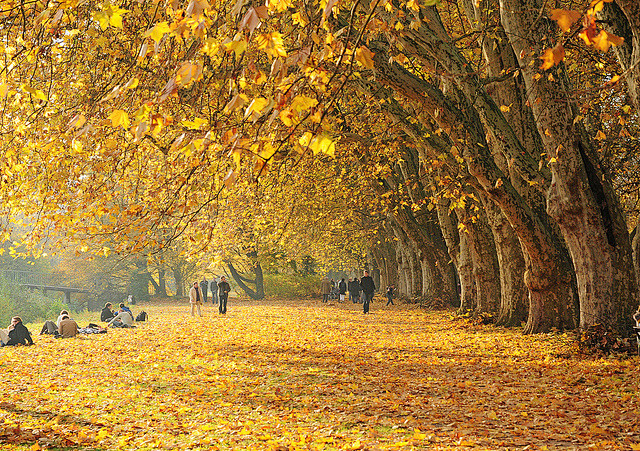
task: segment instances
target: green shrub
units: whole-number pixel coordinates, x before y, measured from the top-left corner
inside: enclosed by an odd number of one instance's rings
[[[20,316],[25,323],[38,322],[48,319],[55,320],[62,309],[69,309],[62,300],[47,297],[41,291],[33,291],[14,285],[9,284],[0,278],[0,328],[8,327],[10,320],[13,316]]]
[[[320,279],[316,275],[307,276],[284,274],[265,274],[264,279],[265,291],[268,296],[273,296],[281,298],[299,298],[315,296],[319,296],[319,289]]]

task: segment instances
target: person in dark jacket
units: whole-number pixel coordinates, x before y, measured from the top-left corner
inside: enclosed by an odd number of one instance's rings
[[[360,286],[364,294],[363,311],[364,315],[365,314],[369,313],[370,302],[372,301],[376,287],[374,282],[368,271],[364,271],[364,275],[360,281]]]
[[[386,306],[393,305],[394,305],[393,301],[394,291],[394,287],[393,285],[389,285],[387,288],[386,292],[387,302]]]
[[[227,309],[227,305],[228,295],[231,290],[231,288],[229,284],[226,280],[225,276],[221,276],[221,280],[218,284],[219,296],[219,314],[226,314]]]
[[[212,297],[212,302],[214,305],[219,303],[218,296],[218,283],[216,277],[214,277],[210,284],[211,291]]]
[[[203,278],[201,282],[200,281],[200,286],[203,297],[203,303],[207,302],[208,295],[209,283],[205,276],[203,276]]]
[[[360,292],[361,294],[360,282],[358,278],[354,278],[353,285],[353,295],[352,299],[353,303],[359,303],[360,301]],[[350,296],[351,294],[351,288],[350,290]]]
[[[344,278],[342,278],[338,285],[338,288],[341,302],[345,300],[345,297],[347,289],[347,285]]]
[[[112,309],[112,303],[108,302],[107,302],[101,312],[101,321],[105,322],[109,322],[115,315]]]
[[[5,346],[20,345],[33,345],[33,341],[31,336],[28,330],[24,325],[20,317],[17,316],[12,318],[11,323],[8,329],[8,340]]]

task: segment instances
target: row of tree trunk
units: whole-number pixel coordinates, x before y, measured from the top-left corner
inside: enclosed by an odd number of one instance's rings
[[[387,216],[387,234],[394,238],[373,252],[375,260],[385,273],[381,279],[395,282],[403,295],[459,304],[461,309],[496,314],[499,324],[516,325],[526,321],[525,333],[531,333],[601,324],[619,330],[630,328],[632,312],[638,304],[638,291],[627,225],[619,201],[592,140],[580,120],[564,65],[542,72],[539,57],[557,35],[557,24],[543,16],[544,6],[541,1],[501,0],[488,9],[490,2],[463,1],[468,21],[480,35],[490,21],[494,31],[481,39],[483,71],[476,70],[443,23],[437,7],[421,7],[417,24],[412,14],[398,15],[378,10],[378,17],[401,24],[395,31],[368,43],[374,55],[374,78],[356,83],[362,93],[384,99],[382,112],[409,140],[391,174],[373,185],[379,194],[395,193],[397,205]],[[637,2],[619,1],[606,5],[604,12],[627,24],[627,47],[618,49],[622,68],[630,68],[626,75],[629,97],[637,108],[639,13]],[[399,64],[388,56],[403,53],[431,75],[424,76]]]

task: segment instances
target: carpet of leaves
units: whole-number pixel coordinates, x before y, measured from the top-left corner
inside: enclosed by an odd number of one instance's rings
[[[230,300],[228,315],[220,317],[209,303],[202,318],[188,316],[188,305],[147,306],[151,320],[132,330],[109,330],[108,334],[64,340],[36,336],[36,346],[0,349],[0,366],[4,380],[0,387],[0,449],[69,449],[298,450],[477,449],[496,450],[527,449],[640,449],[640,404],[638,400],[638,358],[577,358],[568,354],[570,339],[561,334],[524,336],[519,332],[453,320],[450,311],[429,312],[412,305],[385,308],[374,302],[372,315],[364,315],[352,304],[325,305],[308,301],[251,303]]]

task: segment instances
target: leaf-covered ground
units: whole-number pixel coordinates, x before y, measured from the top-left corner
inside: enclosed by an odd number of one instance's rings
[[[272,302],[259,304],[230,300],[228,315],[220,317],[209,304],[202,318],[190,318],[187,304],[146,307],[151,321],[133,330],[110,330],[108,334],[65,340],[37,337],[35,347],[0,348],[0,365],[4,382],[0,385],[1,449],[36,449],[54,446],[63,449],[266,449],[278,450],[391,449],[640,449],[640,405],[638,401],[638,359],[579,359],[567,356],[568,339],[561,335],[523,336],[518,332],[452,320],[448,312],[428,312],[413,306],[397,306],[387,310],[375,302],[372,315],[364,315],[352,304],[326,305],[304,301],[297,303]]]

